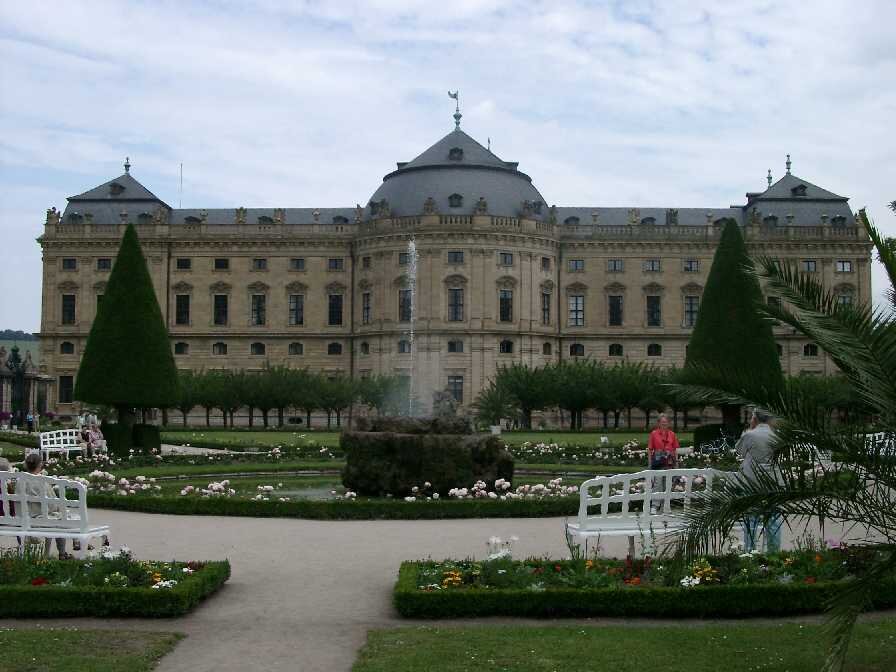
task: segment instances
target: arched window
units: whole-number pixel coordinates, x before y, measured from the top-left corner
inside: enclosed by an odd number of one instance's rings
[[[810,343],[805,345],[803,349],[803,357],[818,357],[818,345]]]
[[[781,344],[780,343],[776,343],[776,347],[777,355],[780,357],[784,356],[783,355],[783,348]]]
[[[512,354],[514,349],[514,345],[513,341],[505,339],[500,342],[499,347],[499,352],[502,354]]]
[[[449,207],[456,208],[462,207],[463,203],[463,196],[459,194],[455,193],[450,195],[448,199],[449,203]]]
[[[365,341],[360,344],[360,353],[363,355],[369,355],[370,351],[370,347],[369,343]]]
[[[304,354],[304,350],[302,342],[291,342],[288,347],[288,354],[292,356],[300,356]]]
[[[75,351],[74,344],[70,342],[62,342],[60,345],[60,354],[74,354]]]
[[[770,215],[763,218],[763,224],[768,227],[772,227],[777,226],[778,222],[778,217],[774,215]]]
[[[583,344],[577,343],[572,343],[569,348],[569,352],[570,356],[585,356],[585,349]]]
[[[212,355],[227,355],[228,348],[226,343],[220,342],[215,342],[212,347]]]
[[[649,226],[656,225],[656,218],[654,217],[645,217],[640,220],[641,225],[645,225]]]
[[[647,356],[654,357],[658,357],[662,355],[662,347],[660,344],[652,343],[647,345]]]
[[[255,342],[250,344],[250,355],[260,356],[265,355],[266,347],[264,343],[259,342]]]
[[[842,215],[839,215],[832,217],[831,222],[833,226],[838,227],[845,226],[846,222],[846,217]]]
[[[332,218],[332,223],[335,224],[346,224],[348,223],[348,219],[346,217],[339,215],[337,215]]]
[[[342,355],[342,344],[337,342],[330,342],[327,347],[327,355]]]
[[[570,216],[565,219],[564,222],[565,225],[578,225],[580,222],[580,218],[575,216]]]
[[[542,347],[543,355],[547,356],[551,356],[552,354],[552,344],[549,342],[545,342]]]
[[[187,355],[189,352],[189,347],[188,343],[182,342],[177,342],[174,346],[174,355]]]
[[[609,345],[608,355],[611,357],[619,357],[623,356],[623,345],[618,343],[614,343]]]
[[[398,340],[398,352],[401,354],[409,354],[411,351],[411,345],[409,341],[404,339]]]
[[[458,339],[448,340],[448,353],[464,353],[464,342]]]

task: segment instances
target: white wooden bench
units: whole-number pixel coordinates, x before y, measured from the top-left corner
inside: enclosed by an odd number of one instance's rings
[[[69,459],[71,451],[77,451],[84,455],[85,445],[82,441],[80,429],[64,429],[47,432],[43,432],[39,434],[39,447],[36,449],[29,449],[28,452],[30,453],[39,451],[44,462],[47,461],[52,453],[64,454],[66,459]]]
[[[679,531],[685,527],[684,513],[692,506],[693,501],[710,492],[722,482],[737,477],[736,473],[705,468],[691,469],[646,470],[635,473],[598,477],[585,481],[580,487],[580,505],[576,521],[567,524],[568,535],[575,537],[629,536],[629,550],[633,555],[635,535],[652,534],[657,536]]]
[[[109,526],[89,526],[87,505],[87,488],[83,483],[67,479],[18,472],[0,471],[0,502],[2,510],[0,517],[0,536],[77,539],[82,542],[82,549],[90,538],[109,535]]]

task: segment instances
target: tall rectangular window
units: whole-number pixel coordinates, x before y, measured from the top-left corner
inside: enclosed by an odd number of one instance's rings
[[[551,272],[551,257],[541,257],[541,268],[543,272]]]
[[[298,294],[290,294],[288,301],[288,308],[289,312],[288,317],[288,322],[290,326],[301,326],[304,322],[304,295]]]
[[[250,323],[254,326],[261,326],[265,324],[266,320],[266,296],[262,294],[255,294],[251,296],[251,310]]]
[[[412,318],[412,297],[410,289],[401,289],[398,293],[398,318],[399,322],[410,322]]]
[[[97,258],[97,271],[107,271],[111,270],[112,266],[112,258]]]
[[[568,259],[568,272],[583,272],[585,268],[585,261],[582,259]]]
[[[448,321],[464,321],[464,290],[461,288],[451,288],[447,291],[449,292],[448,313]]]
[[[71,325],[75,324],[76,318],[76,296],[72,294],[62,295],[61,312],[61,323],[64,325]]]
[[[404,265],[409,265],[410,255],[408,252],[399,252],[398,255],[398,264],[403,266]]]
[[[62,258],[62,270],[71,271],[77,270],[77,258]]]
[[[697,318],[699,306],[699,296],[689,295],[684,297],[684,327],[691,327],[695,326]]]
[[[58,403],[72,403],[73,399],[73,376],[68,375],[59,376]]]
[[[610,295],[608,298],[608,322],[609,326],[622,326],[623,322],[623,296],[619,295]]]
[[[504,322],[513,322],[513,290],[499,290],[499,321]]]
[[[699,259],[685,259],[683,263],[683,272],[699,272]]]
[[[229,258],[214,258],[214,270],[220,271],[229,270]]]
[[[344,258],[328,258],[328,271],[344,271]]]
[[[835,271],[839,273],[852,273],[852,261],[848,260],[837,260],[836,262]]]
[[[500,265],[505,266],[513,266],[513,254],[508,252],[501,252],[499,255],[499,261]]]
[[[449,251],[447,254],[447,260],[448,264],[459,265],[464,263],[464,251]]]
[[[607,272],[624,272],[624,263],[623,259],[607,259]]]
[[[291,271],[305,271],[305,258],[291,258],[289,266]]]
[[[552,294],[544,292],[541,296],[541,303],[542,325],[550,325],[551,321],[551,310]]]
[[[176,258],[176,270],[191,270],[191,258]]]
[[[333,294],[328,296],[328,324],[331,326],[341,326],[343,323],[343,296],[340,294]]]
[[[647,322],[647,326],[652,326],[657,327],[662,326],[661,296],[646,296]]]
[[[569,317],[569,326],[584,326],[584,295],[572,295],[568,297]]]
[[[643,263],[643,270],[646,272],[657,272],[661,271],[661,259],[645,259]]]
[[[228,324],[228,295],[224,294],[215,294],[213,301],[213,321],[214,325],[222,326]]]
[[[448,376],[448,380],[447,387],[448,391],[458,403],[463,403],[463,376],[455,375],[452,376]]]
[[[369,270],[371,267],[371,257],[369,256],[364,256],[362,259],[362,269],[365,270]]]
[[[369,324],[371,321],[371,292],[364,292],[362,295],[362,324]]]
[[[806,259],[801,261],[801,269],[803,272],[812,273],[816,272],[817,268],[817,261],[813,259]]]
[[[186,294],[176,294],[175,311],[175,325],[189,325],[190,321],[190,295]]]
[[[252,261],[252,270],[257,271],[262,271],[267,270],[268,266],[268,260],[265,258],[254,258]]]

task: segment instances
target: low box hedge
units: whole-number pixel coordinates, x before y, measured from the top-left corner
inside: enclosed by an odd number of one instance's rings
[[[0,617],[11,618],[31,618],[88,617],[139,617],[160,618],[180,616],[188,612],[222,586],[230,576],[230,563],[225,560],[205,563],[202,569],[184,577],[174,588],[156,589],[145,587],[76,586],[44,585],[40,586],[0,585]]]
[[[6,432],[0,431],[0,440],[9,443],[22,446],[28,448],[37,448],[39,444],[38,434],[20,434],[12,432]]]
[[[477,499],[406,502],[401,499],[365,500],[339,500],[259,501],[226,497],[166,496],[123,496],[108,494],[90,493],[87,498],[89,507],[152,513],[183,515],[212,515],[258,517],[287,517],[324,520],[415,520],[481,518],[551,517],[572,516],[578,512],[578,497],[504,500]]]
[[[653,617],[732,618],[792,615],[824,611],[839,588],[839,583],[732,585],[700,586],[689,588],[665,587],[557,588],[541,591],[521,589],[479,589],[424,591],[417,588],[423,582],[418,576],[419,562],[403,562],[393,593],[394,605],[401,616],[408,618],[463,618],[493,616],[508,616],[538,618],[579,617]],[[896,578],[882,582],[873,599],[872,609],[884,609],[896,606]]]

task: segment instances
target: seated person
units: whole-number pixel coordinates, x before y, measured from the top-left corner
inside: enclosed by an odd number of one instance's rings
[[[24,495],[32,496],[55,495],[51,485],[31,482],[25,482],[23,488]],[[34,475],[42,475],[43,462],[39,453],[35,452],[27,455],[24,462],[25,472]],[[56,538],[55,542],[60,560],[72,557],[66,553],[66,538]],[[41,518],[43,514],[41,503],[36,502],[29,502],[29,513],[31,518]],[[47,519],[59,519],[63,514],[58,505],[52,505],[48,508]],[[49,558],[51,538],[44,538],[44,555]],[[27,544],[39,543],[36,538],[30,538],[25,539]]]
[[[95,422],[91,424],[87,434],[87,452],[88,456],[92,455],[95,451],[101,451],[105,450],[106,445],[104,437],[101,431]]]

